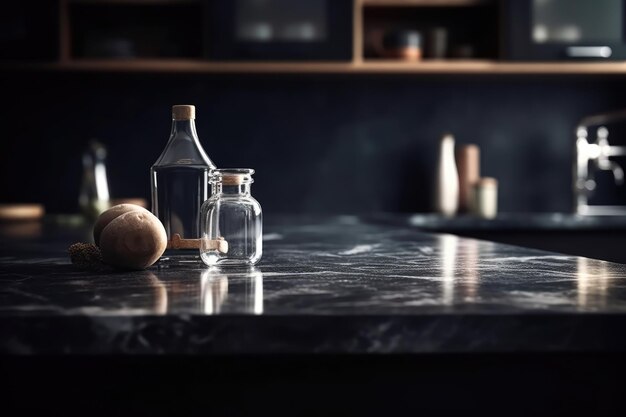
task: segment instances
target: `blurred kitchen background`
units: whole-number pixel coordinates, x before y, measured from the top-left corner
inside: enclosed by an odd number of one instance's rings
[[[573,171],[577,124],[586,116],[626,109],[626,9],[622,0],[120,0],[72,0],[50,1],[28,0],[4,4],[0,38],[0,76],[2,135],[0,142],[0,203],[42,203],[47,213],[77,213],[83,172],[82,157],[93,138],[105,146],[108,187],[112,198],[143,198],[150,201],[149,169],[168,142],[172,104],[196,104],[198,132],[203,146],[218,167],[254,167],[257,171],[253,192],[267,213],[416,213],[433,211],[440,136],[450,131],[459,145],[476,144],[480,149],[480,175],[497,178],[499,213],[574,213]],[[616,187],[608,204],[624,205],[626,192],[605,166],[594,178]],[[626,136],[618,118],[610,128],[609,145],[626,145]],[[597,125],[589,130],[589,142],[595,141]]]

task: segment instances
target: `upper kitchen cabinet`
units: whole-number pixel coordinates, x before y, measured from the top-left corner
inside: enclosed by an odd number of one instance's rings
[[[506,0],[502,2],[502,26],[503,32],[502,57],[517,60],[574,60],[578,61],[599,60],[626,60],[626,2],[621,0]]]
[[[317,60],[350,62],[353,56],[353,0],[308,0],[304,1],[282,0],[211,0],[206,3],[206,45],[207,57],[214,60],[255,61],[296,61]]]
[[[65,37],[61,40],[64,59],[144,59],[148,58],[179,59],[200,59],[202,55],[202,3],[195,1],[97,1],[75,1],[62,2],[61,17],[64,23],[61,29]]]
[[[355,33],[357,42],[362,35],[363,41],[361,54],[365,60],[378,60],[383,59],[420,62],[427,60],[494,60],[498,58],[498,3],[494,1],[451,1],[420,1],[362,0],[360,11],[362,15],[362,33]],[[412,49],[414,53],[408,53]]]
[[[624,42],[624,0],[368,0],[61,0],[53,1],[34,0],[27,2],[10,2],[4,8],[12,17],[0,30],[0,70],[107,71],[230,73],[460,74],[626,74],[626,46]],[[42,13],[31,13],[34,7]]]
[[[12,60],[25,61],[56,61],[59,57],[59,3],[45,0],[35,0],[33,1],[15,1],[3,2],[2,6],[3,20],[0,26],[0,62]]]

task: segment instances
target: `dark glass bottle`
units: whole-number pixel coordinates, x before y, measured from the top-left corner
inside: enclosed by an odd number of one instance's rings
[[[168,237],[168,250],[165,255],[184,254],[188,251],[191,256],[197,257],[201,234],[199,222],[201,205],[209,196],[208,182],[210,171],[216,167],[207,155],[199,141],[195,126],[195,107],[190,105],[177,105],[172,107],[172,128],[169,140],[162,154],[151,168],[152,204],[152,211],[160,219],[164,226]]]

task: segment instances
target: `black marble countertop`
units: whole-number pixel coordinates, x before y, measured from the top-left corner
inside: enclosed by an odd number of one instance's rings
[[[553,231],[564,232],[583,232],[626,231],[626,216],[582,216],[569,213],[500,213],[495,219],[483,219],[469,215],[463,215],[451,218],[447,218],[434,214],[421,213],[415,214],[387,214],[383,213],[367,216],[368,221],[375,223],[414,227],[426,231],[457,233],[480,231],[513,232],[525,231],[536,232],[549,232]]]
[[[89,238],[86,228],[54,225],[0,225],[0,354],[105,354],[110,353],[143,354],[379,353],[626,351],[626,265],[540,251],[441,234],[422,233],[413,228],[366,223],[354,216],[326,218],[292,218],[266,223],[263,260],[253,269],[210,269],[199,263],[183,266],[155,267],[139,272],[96,273],[77,270],[70,263],[65,251],[71,242]]]

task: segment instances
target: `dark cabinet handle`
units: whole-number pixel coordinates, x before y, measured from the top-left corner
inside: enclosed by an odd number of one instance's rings
[[[612,55],[612,49],[607,46],[571,46],[566,49],[567,56],[574,58],[610,58]]]

